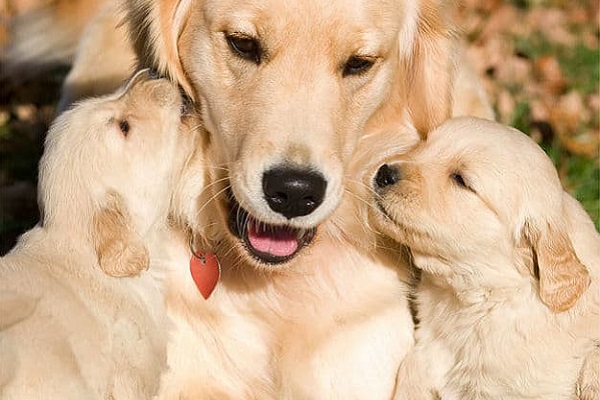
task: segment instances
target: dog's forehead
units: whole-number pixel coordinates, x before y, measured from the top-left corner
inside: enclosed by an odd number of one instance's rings
[[[319,0],[266,0],[262,1],[234,0],[208,1],[205,7],[205,16],[212,24],[214,29],[239,29],[263,37],[284,37],[313,40],[316,44],[327,38],[355,40],[362,37],[367,41],[381,40],[396,35],[402,23],[401,16],[407,13],[407,8],[401,0],[349,0],[341,2],[335,2]]]

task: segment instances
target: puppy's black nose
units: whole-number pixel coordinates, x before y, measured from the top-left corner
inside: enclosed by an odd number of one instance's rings
[[[391,166],[387,164],[383,164],[378,170],[374,180],[376,187],[382,189],[388,186],[392,185],[396,183],[400,180],[400,172],[398,168]]]
[[[288,167],[277,167],[268,171],[263,174],[263,193],[268,204],[271,209],[289,219],[310,214],[323,202],[327,185],[327,182],[322,175],[316,172],[309,170],[296,169]]]

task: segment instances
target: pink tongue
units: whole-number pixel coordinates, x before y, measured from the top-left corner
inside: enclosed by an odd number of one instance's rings
[[[287,257],[292,255],[298,248],[298,242],[296,232],[292,229],[281,227],[270,227],[265,231],[259,231],[254,223],[251,221],[248,225],[248,239],[251,246],[259,252],[273,255],[279,257]]]

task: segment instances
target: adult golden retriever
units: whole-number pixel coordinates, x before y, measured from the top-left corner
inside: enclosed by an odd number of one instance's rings
[[[412,323],[402,282],[407,280],[402,260],[378,244],[378,236],[364,225],[362,174],[373,148],[392,153],[409,147],[418,137],[453,114],[469,113],[491,115],[483,95],[462,56],[448,10],[454,3],[434,0],[280,1],[163,1],[131,0],[119,6],[110,1],[86,31],[64,91],[63,106],[83,94],[98,94],[132,72],[132,62],[153,68],[177,81],[194,101],[206,131],[199,158],[186,168],[187,177],[177,190],[173,218],[193,232],[196,250],[216,253],[223,273],[214,294],[206,301],[199,294],[186,267],[191,256],[186,235],[168,252],[178,270],[170,275],[168,306],[175,325],[169,349],[169,370],[162,379],[162,398],[390,398],[398,365],[412,344]],[[125,25],[118,25],[118,9],[124,10]],[[132,42],[124,41],[120,30],[128,30]]]
[[[423,272],[416,293],[418,325],[415,348],[404,361],[399,373],[396,399],[526,399],[597,399],[599,395],[600,311],[600,238],[591,220],[579,203],[563,190],[554,165],[541,148],[523,133],[491,121],[472,118],[458,118],[447,122],[427,136],[427,140],[409,153],[395,157],[379,169],[374,181],[377,226],[396,240],[410,248],[414,265]]]
[[[59,117],[48,133],[45,150],[40,166],[40,199],[42,218],[39,225],[25,234],[16,247],[0,260],[0,398],[5,399],[149,399],[157,392],[161,374],[166,367],[167,317],[164,302],[164,278],[166,265],[150,260],[169,237],[168,218],[171,194],[186,159],[193,151],[193,138],[186,129],[181,117],[182,99],[177,87],[166,79],[152,80],[146,71],[141,71],[123,90],[102,98],[85,101]],[[117,279],[108,275],[125,275],[145,269],[139,277]]]

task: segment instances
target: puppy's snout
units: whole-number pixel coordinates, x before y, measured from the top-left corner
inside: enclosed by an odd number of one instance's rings
[[[268,204],[271,209],[289,219],[310,214],[323,202],[327,186],[327,182],[322,175],[316,172],[309,170],[296,169],[287,167],[271,169],[263,174],[263,193]]]
[[[383,164],[378,170],[375,177],[374,181],[376,189],[383,189],[389,186],[396,184],[401,178],[400,171],[397,166],[392,166],[388,164]]]

